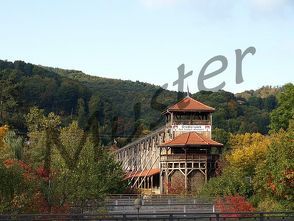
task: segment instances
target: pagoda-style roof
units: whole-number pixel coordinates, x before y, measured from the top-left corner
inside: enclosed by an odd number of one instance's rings
[[[200,102],[188,96],[187,96],[177,103],[167,108],[167,112],[214,112],[215,110],[215,109]]]
[[[206,137],[203,135],[196,132],[186,132],[188,133],[184,133],[174,138],[173,140],[166,142],[160,146],[173,147],[186,147],[184,146],[195,147],[208,146],[221,147],[224,145]]]

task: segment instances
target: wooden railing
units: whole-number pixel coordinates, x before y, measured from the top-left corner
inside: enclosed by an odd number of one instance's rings
[[[182,125],[180,124],[187,125],[210,125],[210,121],[208,120],[189,120],[175,119],[173,122],[174,125]]]
[[[164,155],[161,155],[160,161],[176,161],[193,160],[206,161],[208,160],[208,156],[204,154],[173,154],[168,154]]]
[[[287,221],[293,220],[294,216],[294,211],[268,212],[233,212],[229,213],[211,212],[187,212],[187,210],[184,212],[167,212],[153,213],[152,211],[147,213],[137,212],[132,204],[132,212],[109,213],[103,212],[99,213],[85,214],[80,213],[74,214],[19,214],[12,215],[10,214],[0,214],[0,220],[12,221],[17,220],[32,220],[30,221],[51,220],[61,221],[68,220],[77,220],[81,221],[92,220],[99,220],[104,221],[108,220],[114,221],[118,221],[143,220],[141,221],[152,220],[184,221],[191,220],[214,220],[218,221],[229,220],[253,220],[257,221],[272,220],[283,220]]]

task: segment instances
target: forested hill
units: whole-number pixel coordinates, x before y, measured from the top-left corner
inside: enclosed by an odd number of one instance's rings
[[[241,93],[239,93],[235,94],[239,97],[240,97],[244,98],[248,100],[248,99],[265,98],[271,96],[276,96],[280,91],[281,93],[281,89],[280,87],[264,86],[256,90],[248,90]]]
[[[214,126],[235,133],[251,132],[258,131],[262,133],[267,133],[269,121],[269,112],[275,108],[277,104],[275,93],[280,88],[273,88],[273,93],[263,91],[270,91],[271,87],[263,87],[255,92],[253,90],[238,94],[236,96],[232,93],[224,91],[216,92],[206,92],[202,91],[192,95],[196,99],[216,108],[216,112],[214,115]],[[140,103],[142,107],[142,117],[147,125],[157,119],[160,114],[159,107],[153,104],[152,99],[155,95],[156,100],[161,104],[169,105],[177,101],[177,93],[169,91],[159,92],[159,87],[147,83],[126,81],[103,78],[87,75],[79,71],[67,70],[52,68],[47,68],[50,70],[60,74],[62,76],[66,76],[81,82],[93,91],[102,97],[106,97],[114,104],[113,108],[123,111],[123,115],[127,114],[132,117],[133,112],[133,108],[136,103]],[[158,105],[163,111],[165,105]],[[156,91],[160,96],[156,96]]]
[[[36,106],[46,110],[46,112],[55,112],[60,114],[65,117],[69,116],[77,112],[78,101],[83,100],[87,102],[91,96],[90,90],[85,86],[79,82],[68,78],[62,77],[54,72],[49,71],[36,65],[28,64],[21,61],[15,61],[14,63],[0,60],[0,86],[1,90],[0,97],[0,124],[7,124],[21,131],[25,130],[24,123],[24,115],[28,112],[31,107]]]
[[[20,61],[10,62],[0,60],[0,125],[5,124],[21,132],[25,132],[24,116],[32,106],[36,106],[48,112],[52,111],[62,116],[65,125],[72,120],[77,120],[82,128],[87,129],[94,122],[98,122],[99,130],[99,136],[103,145],[111,143],[115,137],[121,145],[163,124],[161,112],[169,105],[175,102],[185,95],[166,90],[162,91],[160,87],[146,83],[118,80],[91,76],[78,71],[38,66]],[[213,119],[214,128],[220,128],[233,133],[256,132],[267,133],[269,124],[269,113],[276,107],[277,102],[275,93],[264,96],[259,96],[252,93],[247,97],[235,95],[227,91],[209,92],[202,91],[192,95],[192,97],[211,106],[216,108]]]

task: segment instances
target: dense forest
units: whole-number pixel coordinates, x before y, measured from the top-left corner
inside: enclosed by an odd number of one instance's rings
[[[121,165],[113,159],[110,146],[115,142],[120,147],[160,126],[164,123],[161,113],[169,105],[182,98],[185,94],[161,89],[157,86],[144,83],[94,77],[78,71],[44,67],[19,61],[12,62],[0,61],[0,213],[66,213],[76,206],[83,209],[90,200],[103,200],[108,193],[125,193],[129,191]],[[223,208],[222,212],[235,211],[252,211],[256,210],[269,211],[293,210],[294,156],[294,85],[290,83],[280,87],[264,87],[254,91],[246,91],[236,95],[226,91],[212,92],[202,91],[190,96],[217,109],[213,116],[213,139],[224,144],[225,148],[217,167],[217,176],[209,180],[202,190],[193,194],[219,200],[227,205],[234,205],[234,208]]]
[[[24,115],[34,106],[44,109],[45,113],[53,112],[61,116],[64,126],[72,120],[77,120],[81,128],[88,130],[96,118],[98,123],[100,141],[103,146],[111,144],[115,138],[120,146],[136,138],[145,134],[164,123],[161,112],[169,105],[182,98],[185,94],[172,91],[164,90],[157,86],[145,83],[110,79],[87,75],[79,71],[45,67],[31,64],[20,61],[11,62],[5,61],[0,61],[0,86],[1,90],[0,99],[0,124],[6,124],[15,129],[20,133],[26,133],[27,129],[25,125]],[[202,91],[192,95],[192,97],[217,109],[213,117],[214,127],[233,133],[257,132],[268,134],[270,119],[269,114],[277,105],[276,95],[281,88],[264,87],[256,91],[249,91],[236,95],[227,91],[211,92]]]

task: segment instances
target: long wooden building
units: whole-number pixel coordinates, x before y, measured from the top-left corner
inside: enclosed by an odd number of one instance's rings
[[[116,153],[117,159],[122,165],[127,174],[127,178],[132,188],[139,188],[141,191],[156,194],[175,193],[188,192],[197,192],[209,178],[215,176],[216,163],[219,158],[223,145],[211,139],[212,123],[212,113],[216,110],[188,96],[177,103],[169,107],[164,113],[166,121],[166,125],[160,128],[146,136],[135,141],[120,149]]]

